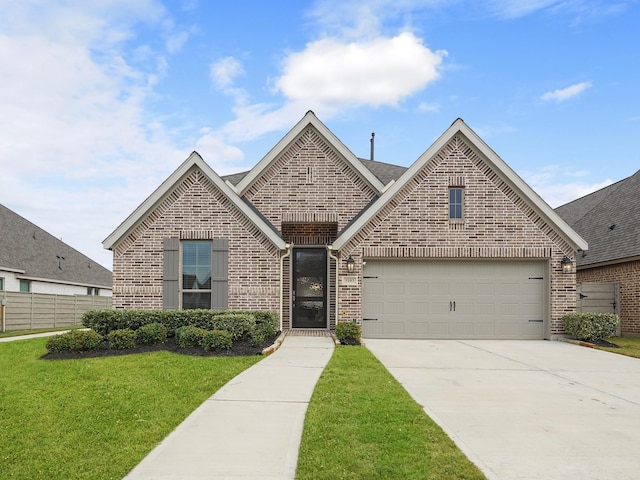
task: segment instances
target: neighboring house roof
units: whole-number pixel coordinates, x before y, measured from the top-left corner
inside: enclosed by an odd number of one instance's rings
[[[286,244],[277,231],[253,207],[237,195],[236,191],[223,180],[202,158],[195,150],[131,215],[103,241],[103,246],[108,249],[112,249],[142,222],[147,216],[152,211],[164,200],[183,179],[191,173],[194,168],[198,168],[218,189],[224,195],[250,220],[255,224],[266,237],[279,249],[284,249]]]
[[[626,261],[640,257],[640,170],[635,174],[609,186],[556,208],[556,212],[575,230],[589,242],[589,251],[583,256],[578,255],[577,266],[593,266],[597,264],[612,262]]]
[[[416,176],[455,135],[460,134],[466,138],[470,145],[477,149],[484,159],[503,180],[516,192],[560,235],[574,248],[578,250],[586,250],[588,246],[587,242],[568,226],[566,222],[508,166],[474,131],[463,122],[459,117],[402,175],[394,184],[390,186],[378,200],[361,216],[342,232],[333,244],[334,250],[339,250],[344,246],[379,212],[385,207],[398,192]]]
[[[0,204],[0,268],[14,271],[24,278],[105,288],[111,288],[112,282],[112,274],[109,270],[4,206]]]

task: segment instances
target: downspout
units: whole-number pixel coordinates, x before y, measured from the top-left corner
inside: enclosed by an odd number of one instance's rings
[[[279,314],[280,318],[280,330],[283,331],[283,302],[284,288],[283,283],[284,277],[283,273],[284,269],[284,259],[290,256],[293,245],[291,244],[285,244],[285,254],[281,256],[280,263],[280,310]]]
[[[338,299],[339,285],[339,258],[331,253],[333,249],[331,245],[326,246],[329,257],[336,261],[336,273],[335,296],[335,323],[337,324],[339,320],[339,303]],[[329,324],[330,327],[330,321]]]

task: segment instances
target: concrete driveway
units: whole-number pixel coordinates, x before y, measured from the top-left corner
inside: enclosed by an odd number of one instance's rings
[[[491,480],[617,479],[640,480],[640,360],[562,342],[534,341],[379,340],[367,339],[366,345],[413,397],[485,474]]]

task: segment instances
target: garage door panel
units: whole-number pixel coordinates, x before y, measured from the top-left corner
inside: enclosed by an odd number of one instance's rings
[[[409,315],[422,317],[428,315],[429,311],[429,302],[411,302],[407,304],[407,308],[406,313]]]
[[[439,281],[435,281],[430,284],[431,288],[431,294],[436,296],[439,295],[445,295],[449,296],[451,293],[451,284],[447,282],[447,283]]]
[[[405,313],[405,303],[397,302],[386,302],[384,310],[384,314],[393,315],[404,315]]]
[[[378,322],[364,322],[363,333],[365,337],[377,338],[543,338],[544,324],[538,321],[544,319],[544,297],[549,282],[543,278],[546,271],[546,261],[422,261],[418,260],[404,261],[367,260],[364,273],[363,310],[364,316],[378,318]],[[369,276],[378,276],[370,280]]]

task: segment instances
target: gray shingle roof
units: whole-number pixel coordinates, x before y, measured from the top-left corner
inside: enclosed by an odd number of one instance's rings
[[[581,236],[589,243],[589,249],[585,256],[578,255],[577,266],[586,266],[604,262],[610,262],[640,256],[640,170],[635,174],[616,183],[557,208],[556,212]]]
[[[111,288],[112,284],[112,273],[104,267],[4,206],[0,204],[0,267],[23,270],[25,276],[79,284]]]

